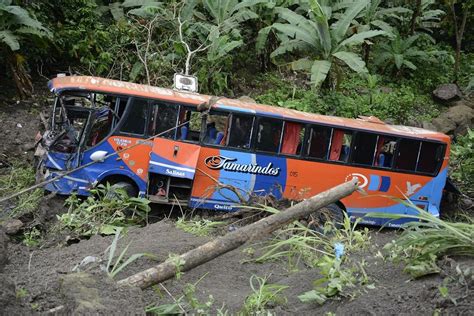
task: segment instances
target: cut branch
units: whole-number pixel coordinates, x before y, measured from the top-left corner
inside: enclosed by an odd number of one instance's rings
[[[352,181],[344,183],[314,196],[291,207],[286,210],[262,219],[259,221],[241,228],[235,231],[226,234],[183,254],[178,257],[179,262],[185,262],[176,268],[176,259],[172,260],[168,260],[158,265],[119,281],[118,283],[122,285],[129,285],[139,287],[143,289],[171,278],[176,274],[177,268],[180,271],[186,271],[212,260],[217,257],[239,247],[249,241],[258,239],[295,220],[308,216],[312,213],[351,194],[358,188],[357,184],[359,180],[353,179]]]

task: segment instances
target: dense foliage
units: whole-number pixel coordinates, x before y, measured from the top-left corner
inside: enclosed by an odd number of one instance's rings
[[[28,75],[39,71],[50,77],[57,72],[69,71],[161,86],[171,86],[173,73],[178,72],[193,74],[199,77],[200,92],[222,95],[248,94],[262,102],[303,110],[353,117],[363,114],[370,114],[404,124],[411,117],[427,119],[439,113],[428,95],[438,84],[457,81],[461,88],[467,88],[473,73],[470,42],[472,30],[470,1],[448,1],[358,0],[335,1],[321,0],[215,0],[168,1],[138,0],[111,1],[101,0],[79,0],[36,2],[0,0],[0,49],[5,53],[0,55],[0,70],[14,80],[21,96],[26,96],[32,88]]]

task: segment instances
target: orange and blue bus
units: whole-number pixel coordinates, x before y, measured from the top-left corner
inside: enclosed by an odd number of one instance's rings
[[[61,194],[88,195],[91,188],[106,182],[122,187],[130,194],[145,197],[156,203],[179,203],[190,207],[232,212],[246,199],[254,195],[272,195],[278,199],[302,200],[356,177],[369,197],[357,192],[330,206],[331,212],[345,212],[353,219],[362,217],[362,223],[377,225],[386,224],[387,219],[363,217],[366,213],[410,214],[414,212],[410,207],[386,196],[409,200],[419,207],[439,217],[442,194],[446,182],[450,141],[448,135],[413,127],[389,125],[374,117],[363,117],[352,119],[301,112],[295,110],[224,98],[212,98],[206,95],[88,76],[69,76],[55,78],[49,82],[49,88],[56,96],[50,119],[50,127],[44,134],[37,152],[40,157],[39,174],[45,180],[93,161],[97,162],[58,179],[46,186],[47,190]],[[403,220],[389,222],[393,226],[401,225]],[[203,112],[200,105],[208,103],[209,107]]]

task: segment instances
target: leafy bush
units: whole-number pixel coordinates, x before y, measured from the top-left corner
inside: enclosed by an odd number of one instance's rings
[[[337,295],[346,295],[349,289],[356,288],[357,286],[366,284],[368,279],[362,264],[357,265],[350,267],[345,266],[340,259],[325,255],[320,258],[317,266],[322,277],[314,281],[314,289],[306,292],[298,296],[301,301],[306,303],[315,302],[321,305],[325,303],[328,299]],[[374,286],[369,284],[369,288]]]
[[[129,197],[125,190],[118,188],[113,188],[108,184],[105,186],[100,184],[97,188],[90,190],[91,195],[84,200],[75,195],[71,195],[66,201],[68,208],[68,212],[57,217],[60,223],[60,228],[67,228],[81,236],[88,236],[96,234],[114,234],[118,227],[140,224],[146,222],[148,213],[150,210],[149,201],[143,198]]]
[[[319,95],[315,92],[279,78],[274,75],[268,75],[258,78],[262,86],[272,87],[255,98],[258,102],[300,110],[301,111],[355,118],[360,115],[374,115],[383,120],[389,119],[396,123],[406,123],[409,118],[415,117],[420,121],[429,120],[439,114],[438,106],[432,100],[430,96],[419,94],[417,87],[407,85],[389,84],[384,87],[376,86],[383,84],[375,82],[375,86],[371,87],[367,79],[357,75],[351,76],[341,83],[340,91],[330,91]]]

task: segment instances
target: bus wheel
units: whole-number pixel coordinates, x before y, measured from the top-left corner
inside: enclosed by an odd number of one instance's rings
[[[329,223],[336,229],[341,228],[344,220],[344,210],[334,203],[322,208],[315,212],[310,215],[308,219],[308,227],[312,230],[320,233],[324,233],[324,229],[325,225]]]
[[[106,195],[106,198],[111,199],[117,197],[116,189],[121,189],[125,191],[129,197],[137,197],[138,193],[137,190],[131,183],[123,181],[121,181],[112,185]]]

